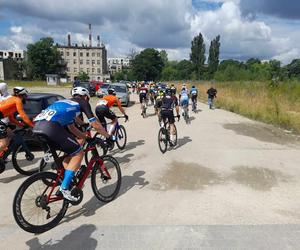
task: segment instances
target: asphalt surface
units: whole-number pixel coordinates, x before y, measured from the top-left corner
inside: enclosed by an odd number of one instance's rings
[[[126,127],[128,135],[128,144],[125,151],[114,150],[110,152],[119,162],[122,169],[122,185],[119,196],[109,204],[100,203],[94,196],[88,179],[84,188],[84,198],[81,205],[70,207],[65,217],[57,227],[45,233],[38,235],[26,233],[16,225],[12,213],[12,203],[15,192],[26,177],[20,175],[9,165],[7,170],[0,177],[0,249],[299,249],[300,243],[300,156],[300,138],[275,127],[252,121],[241,116],[222,110],[209,110],[206,104],[199,104],[197,114],[191,113],[191,124],[185,124],[182,120],[176,124],[178,132],[178,146],[162,154],[158,149],[157,137],[159,126],[152,107],[147,108],[148,116],[145,120],[140,116],[139,104],[133,104],[126,109],[130,119],[128,123],[120,122]],[[46,90],[68,95],[69,90],[52,88]],[[136,95],[132,95],[132,100],[137,101]]]

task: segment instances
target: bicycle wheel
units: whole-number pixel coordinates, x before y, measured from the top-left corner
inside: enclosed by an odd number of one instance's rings
[[[69,202],[62,198],[58,197],[55,195],[58,190],[59,186],[55,186],[53,191],[52,188],[55,184],[58,175],[50,172],[41,172],[30,177],[24,181],[16,192],[13,203],[13,215],[18,225],[24,230],[31,233],[42,233],[51,229],[59,223],[67,211]],[[48,203],[48,197],[52,190],[52,193],[50,197],[51,201]]]
[[[167,150],[168,139],[167,136],[167,130],[164,128],[160,128],[158,135],[158,140],[159,148],[162,153],[165,153]]]
[[[31,152],[27,152],[24,150],[24,146],[21,144],[15,148],[12,153],[12,163],[17,172],[18,172],[23,175],[27,175],[28,176],[38,172],[40,169],[40,163],[43,159],[44,153],[44,151],[42,147],[37,147]]]
[[[97,161],[94,166],[91,175],[91,181],[92,189],[95,195],[100,201],[105,202],[109,202],[113,200],[118,194],[121,186],[121,170],[119,165],[116,159],[111,156],[106,155],[102,157],[101,156],[101,160]]]
[[[99,145],[96,146],[99,156],[101,156],[106,155],[108,151],[108,148],[104,145],[97,146]],[[88,164],[93,156],[93,151],[85,151],[84,157],[86,165],[88,165]],[[89,147],[91,146],[89,144],[85,144],[84,150],[85,149]],[[94,136],[95,137],[99,135],[97,132]]]
[[[116,131],[115,136],[116,134],[117,139],[116,143],[119,149],[123,150],[125,148],[127,141],[127,134],[124,126],[123,125],[119,125],[119,127]]]

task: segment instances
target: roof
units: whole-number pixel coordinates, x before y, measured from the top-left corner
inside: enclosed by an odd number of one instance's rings
[[[59,96],[63,97],[63,96],[55,94],[49,93],[29,93],[28,95],[28,99],[34,99],[38,100],[36,99],[41,99],[46,97]]]

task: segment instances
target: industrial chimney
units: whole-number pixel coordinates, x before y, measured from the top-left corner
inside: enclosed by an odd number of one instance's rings
[[[97,38],[97,47],[100,47],[100,35],[98,35]]]
[[[68,34],[68,44],[67,44],[69,48],[71,45],[71,36],[72,35]]]
[[[92,35],[91,24],[89,24],[89,46],[92,47]]]

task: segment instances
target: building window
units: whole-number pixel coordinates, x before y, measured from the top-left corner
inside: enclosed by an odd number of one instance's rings
[[[67,70],[68,73],[70,70],[70,68],[69,67],[66,68]]]
[[[93,51],[92,56],[93,57],[95,57],[95,53]]]
[[[77,60],[75,58],[73,61],[73,64],[76,64],[77,62]]]
[[[86,60],[86,64],[89,65],[90,64],[90,60]]]
[[[74,73],[78,72],[77,71],[77,68],[74,68]]]
[[[97,64],[100,65],[100,60],[97,60]]]
[[[69,51],[68,52],[67,50],[66,55],[69,56]]]
[[[87,73],[90,73],[90,69],[88,67],[87,69]]]
[[[80,52],[80,57],[83,57],[83,52]]]
[[[101,73],[101,69],[99,68],[97,68],[97,73],[100,74]]]
[[[73,56],[76,56],[76,52],[73,52]]]
[[[64,52],[62,50],[60,53],[61,56],[64,56]]]
[[[92,60],[92,66],[96,65],[95,64],[95,60]]]
[[[89,53],[87,51],[86,56],[89,57]]]
[[[97,53],[97,57],[100,57],[102,55],[99,53]]]
[[[80,59],[80,65],[84,64],[83,63],[83,59]]]
[[[95,73],[95,68],[92,68],[92,73]]]

